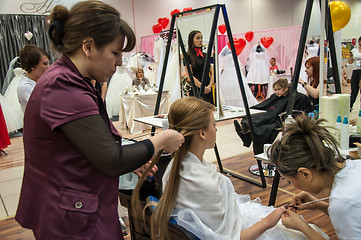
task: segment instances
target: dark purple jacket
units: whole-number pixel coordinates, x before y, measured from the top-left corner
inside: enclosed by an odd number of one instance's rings
[[[39,79],[29,100],[24,117],[24,129],[23,136],[25,155],[25,164],[23,182],[16,216],[16,220],[24,227],[32,229],[37,239],[65,240],[76,239],[97,239],[106,240],[123,239],[121,232],[117,210],[118,202],[118,178],[111,178],[102,174],[89,163],[58,128],[60,125],[86,116],[100,114],[104,119],[116,140],[120,142],[120,137],[108,117],[102,101],[88,79],[83,77],[69,58],[63,56],[49,68],[45,74]]]

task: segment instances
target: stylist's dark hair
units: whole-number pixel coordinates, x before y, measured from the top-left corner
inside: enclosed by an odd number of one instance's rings
[[[122,35],[124,42],[126,38],[126,44],[121,51],[128,52],[134,48],[136,39],[133,31],[129,25],[125,21],[121,19],[118,11],[114,8],[100,1],[84,1],[76,4],[68,11],[68,9],[60,5],[55,6],[50,16],[51,24],[49,29],[51,30],[49,33],[54,46],[58,51],[66,55],[70,55],[80,48],[85,38],[94,38],[95,46],[100,49],[120,36]]]
[[[199,33],[201,33],[201,32],[197,30],[194,30],[190,32],[188,36],[188,53],[192,67],[194,67],[196,62],[199,61],[196,56],[196,52],[194,48],[194,36]]]
[[[42,55],[44,55],[48,57],[49,60],[50,58],[50,57],[48,53],[43,49],[37,46],[32,44],[28,44],[21,49],[19,55],[20,63],[22,68],[29,73],[32,71],[32,68],[38,65],[41,59]]]
[[[316,170],[323,173],[332,175],[336,173],[339,169],[337,162],[342,162],[343,160],[337,147],[337,141],[326,128],[324,119],[318,119],[318,120],[309,117],[303,113],[297,116],[292,124],[289,124],[283,131],[283,135],[281,140],[276,140],[272,145],[268,152],[268,155],[271,161],[275,164],[277,169],[282,175],[289,176],[295,176],[299,168],[303,167]]]

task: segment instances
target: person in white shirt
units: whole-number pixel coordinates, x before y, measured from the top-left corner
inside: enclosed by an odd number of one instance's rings
[[[321,236],[311,235],[314,231],[309,228],[307,223],[294,211],[308,209],[314,210],[319,209],[329,216],[336,233],[339,239],[360,239],[361,233],[361,192],[358,187],[361,181],[361,160],[344,160],[340,155],[337,145],[337,141],[325,127],[325,120],[320,119],[316,120],[305,115],[299,115],[292,124],[287,125],[283,133],[282,139],[273,143],[268,153],[270,159],[276,166],[277,171],[286,179],[291,182],[294,186],[304,191],[294,196],[292,202],[285,211],[282,221],[285,226],[304,232],[311,240],[318,239],[322,239]],[[319,201],[312,203],[307,203],[317,200],[312,194],[316,194],[320,197]]]
[[[20,58],[21,67],[26,71],[26,75],[23,75],[21,79],[17,88],[18,97],[21,107],[22,111],[25,112],[26,105],[33,90],[37,81],[49,67],[49,55],[44,49],[32,44],[28,44],[24,48],[20,50],[19,58]]]
[[[169,164],[163,177],[163,194],[151,219],[151,229],[152,239],[164,240],[169,239],[167,226],[171,216],[178,224],[194,234],[200,239],[215,240],[239,240],[252,239],[265,240],[276,239],[280,240],[297,239],[307,239],[303,233],[290,229],[285,228],[279,221],[285,209],[282,207],[278,208],[263,206],[259,199],[252,200],[248,194],[239,195],[235,191],[230,179],[217,171],[217,167],[213,164],[207,162],[203,159],[205,150],[215,146],[217,128],[213,112],[215,108],[212,104],[194,97],[185,97],[176,101],[171,105],[168,116],[169,128],[176,130],[184,136],[186,142],[176,151],[173,159]],[[137,206],[140,189],[145,178],[141,179],[133,192],[133,206]],[[155,157],[153,164],[158,161]],[[151,164],[148,171],[152,168]]]
[[[350,106],[351,110],[353,107],[353,105],[356,100],[358,93],[360,89],[361,77],[361,35],[358,39],[358,47],[353,48],[351,51],[355,63],[354,66],[352,73],[351,80],[351,89]]]

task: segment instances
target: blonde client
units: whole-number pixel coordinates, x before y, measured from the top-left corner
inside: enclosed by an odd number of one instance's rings
[[[175,152],[174,157],[168,166],[163,178],[163,195],[160,200],[151,221],[152,239],[169,239],[168,224],[170,217],[174,217],[177,223],[185,228],[201,239],[289,239],[308,239],[301,232],[288,229],[278,223],[285,209],[263,206],[258,199],[252,201],[249,195],[238,195],[235,191],[230,179],[217,171],[217,167],[213,164],[206,162],[203,158],[205,150],[215,146],[217,128],[213,114],[214,106],[208,102],[192,97],[187,97],[175,101],[170,108],[168,119],[170,128],[180,132],[185,138],[184,144]],[[133,205],[137,202],[141,180],[135,190],[133,197]]]
[[[318,120],[312,119],[304,115],[299,115],[293,124],[288,125],[281,140],[277,140],[272,146],[269,152],[270,159],[275,163],[277,169],[282,176],[287,179],[296,187],[305,191],[298,194],[294,197],[291,204],[289,205],[290,209],[286,209],[282,219],[283,224],[288,227],[302,231],[311,239],[320,239],[320,236],[311,229],[304,220],[299,217],[294,211],[308,209],[314,210],[319,209],[329,216],[337,235],[339,239],[360,239],[361,235],[361,192],[358,187],[361,181],[361,160],[349,160],[343,161],[338,150],[336,141],[327,129],[322,126],[325,120]],[[317,199],[309,193],[315,194],[320,193],[329,197],[329,203],[322,201],[318,201],[310,204],[302,205]]]

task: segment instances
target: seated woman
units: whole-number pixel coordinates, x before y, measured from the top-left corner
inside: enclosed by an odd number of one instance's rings
[[[230,179],[217,171],[217,167],[213,164],[206,162],[203,158],[205,150],[215,147],[216,134],[217,130],[213,113],[214,105],[193,97],[186,97],[176,101],[171,105],[168,118],[170,128],[179,131],[186,140],[175,154],[173,159],[169,164],[163,177],[163,194],[151,219],[152,239],[168,239],[168,223],[171,216],[177,223],[201,239],[286,239],[308,239],[300,232],[287,229],[281,224],[277,224],[285,208],[275,208],[262,205],[258,199],[252,201],[249,195],[238,195],[235,191]],[[143,181],[139,181],[133,195],[133,205],[139,197],[139,190]],[[153,164],[158,161],[154,159]]]
[[[308,78],[305,82],[304,80],[300,78],[298,82],[300,83],[307,92],[307,95],[311,101],[313,105],[318,105],[319,103],[319,68],[320,58],[318,57],[310,57],[305,63],[305,71],[307,75]]]
[[[261,153],[262,144],[268,143],[272,143],[278,134],[279,130],[282,126],[282,122],[280,116],[281,113],[287,111],[288,102],[289,84],[287,79],[278,79],[273,85],[275,93],[273,94],[267,99],[251,108],[261,110],[266,110],[266,112],[254,115],[252,117],[253,127],[254,125],[255,136],[260,144],[259,149]],[[235,130],[242,140],[244,146],[249,147],[252,141],[251,135],[249,129],[248,121],[245,117],[241,121],[241,127],[237,120],[234,120]],[[309,112],[313,110],[311,103],[307,97],[307,96],[301,93],[297,93],[294,108],[294,110],[298,110],[302,111]]]
[[[339,239],[360,239],[361,233],[361,191],[359,191],[359,184],[361,181],[361,160],[343,160],[337,147],[338,143],[335,139],[325,127],[325,120],[316,120],[304,115],[299,115],[294,122],[285,128],[282,139],[275,142],[271,147],[268,154],[281,175],[296,187],[306,192],[302,192],[293,197],[293,201],[289,206],[291,210],[317,209],[322,211],[329,216],[336,233]],[[311,240],[320,238],[306,225],[308,224],[294,212],[287,209],[282,219],[284,225],[291,228],[303,231]],[[321,201],[305,205],[301,204],[315,200],[317,199],[309,193],[318,194],[322,192],[323,197],[329,197],[329,203]]]
[[[148,79],[144,77],[144,70],[142,68],[138,68],[136,72],[136,77],[133,81],[132,83],[133,87],[134,85],[139,87],[140,85],[144,90],[147,84],[149,87],[150,83]]]

